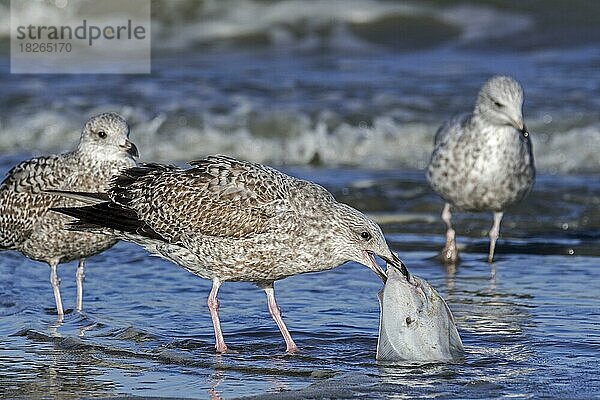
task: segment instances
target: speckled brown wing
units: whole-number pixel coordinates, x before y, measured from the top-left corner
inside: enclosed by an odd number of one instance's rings
[[[113,181],[109,194],[114,202],[135,211],[140,219],[155,231],[170,242],[175,243],[180,240],[182,234],[194,234],[219,237],[242,238],[265,232],[270,228],[273,217],[286,206],[284,175],[271,168],[222,156],[213,156],[205,159],[191,162],[192,168],[186,170],[170,166],[151,164],[129,169]]]
[[[55,155],[39,157],[24,161],[12,168],[7,174],[4,180],[0,185],[0,191],[8,190],[14,192],[41,193],[44,190],[61,188],[68,173],[60,174],[58,166],[61,162],[60,156]]]
[[[69,172],[59,167],[61,162],[60,156],[49,156],[30,159],[19,164],[11,169],[4,180],[0,185],[0,248],[9,249],[13,248],[29,237],[36,224],[48,211],[51,207],[55,206],[61,201],[59,197],[43,193],[44,190],[59,189],[65,185],[69,178]]]

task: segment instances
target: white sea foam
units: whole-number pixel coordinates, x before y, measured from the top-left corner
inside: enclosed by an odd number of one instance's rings
[[[534,153],[536,165],[540,170],[552,173],[577,172],[577,171],[594,172],[600,172],[600,124],[595,124],[583,127],[572,128],[565,132],[542,135],[538,141],[534,140]]]
[[[532,26],[533,22],[532,18],[528,16],[505,12],[500,12],[491,8],[477,5],[468,5],[464,4],[443,9],[437,15],[446,22],[463,28],[460,39],[463,43],[475,42],[484,39],[500,37],[524,31]]]
[[[401,123],[386,115],[375,117],[372,124],[331,123],[331,113],[323,113],[315,119],[300,113],[283,115],[277,114],[262,117],[260,124],[251,121],[247,112],[238,110],[230,115],[204,113],[199,120],[164,113],[152,115],[135,107],[115,108],[110,106],[95,109],[92,113],[116,109],[129,120],[132,126],[131,138],[139,146],[144,161],[185,161],[209,154],[222,153],[253,161],[277,165],[286,164],[303,165],[312,163],[330,166],[350,166],[366,168],[402,168],[422,169],[426,166],[432,149],[433,138],[439,123]],[[528,122],[532,135],[536,165],[541,172],[553,173],[600,172],[600,124],[596,123],[549,134],[542,132],[550,126],[542,120]],[[77,141],[82,121],[75,116],[67,116],[61,112],[41,111],[25,120],[17,118],[0,121],[0,153],[26,152],[41,153],[59,151],[71,148]]]

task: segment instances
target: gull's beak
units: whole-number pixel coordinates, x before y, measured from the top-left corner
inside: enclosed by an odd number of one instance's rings
[[[385,272],[377,263],[374,254],[368,251],[364,250],[363,251],[364,255],[366,259],[369,262],[365,265],[369,268],[379,276],[381,280],[385,283],[387,280],[387,276]]]
[[[127,153],[131,155],[133,157],[139,157],[139,153],[137,148],[135,144],[127,139],[126,140],[124,145],[121,145],[121,147],[125,149]]]
[[[524,137],[528,137],[529,135],[528,129],[527,128],[522,119],[521,119],[516,122],[513,122],[513,126],[516,127],[514,128],[521,132]]]
[[[408,270],[401,260],[397,257],[395,253],[391,252],[392,257],[393,258],[389,259],[386,257],[382,257],[386,262],[394,267],[398,268],[408,281],[410,282],[410,274]]]

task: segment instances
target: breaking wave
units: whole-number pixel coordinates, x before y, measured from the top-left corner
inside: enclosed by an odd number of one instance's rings
[[[390,46],[400,49],[413,49],[453,42],[457,44],[467,44],[520,32],[532,26],[533,22],[529,16],[505,9],[501,10],[486,6],[463,3],[440,5],[415,1],[405,3],[376,0],[315,0],[308,3],[301,0],[268,1],[250,0],[220,0],[216,1],[180,0],[154,0],[152,4],[152,22],[153,48],[165,50],[182,49],[190,46],[255,45],[281,45],[312,49],[328,46],[346,49],[368,49],[374,45]],[[75,8],[58,9],[47,2],[40,2],[33,15],[27,14],[32,24],[47,25],[61,25],[80,22],[81,18]],[[8,2],[0,2],[0,39],[7,39],[9,35],[10,13]]]
[[[125,107],[119,110],[132,124],[131,138],[139,147],[144,161],[183,162],[210,154],[225,154],[253,161],[279,165],[307,165],[373,168],[399,168],[424,169],[432,149],[433,137],[440,123],[415,123],[399,122],[387,115],[374,117],[371,123],[354,124],[334,119],[330,113],[324,112],[314,118],[298,112],[263,114],[260,118],[245,114],[228,116],[205,113],[198,119],[166,114],[149,115],[140,109]],[[594,122],[589,125],[550,131],[545,121],[528,121],[532,135],[536,164],[540,171],[548,173],[577,173],[600,172],[600,158],[597,153],[600,148],[600,124]],[[42,111],[25,120],[19,118],[3,120],[0,132],[0,153],[18,153],[25,154],[63,151],[77,143],[80,128],[83,122],[80,118],[68,117],[64,113]]]

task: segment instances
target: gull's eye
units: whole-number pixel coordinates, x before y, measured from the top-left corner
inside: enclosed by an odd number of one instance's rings
[[[367,241],[371,239],[372,237],[370,233],[366,231],[362,231],[360,235],[363,239]]]
[[[107,136],[106,132],[104,131],[98,131],[97,134],[101,139],[105,139]]]
[[[503,104],[497,101],[494,101],[495,106],[499,108],[503,108],[504,106]]]

